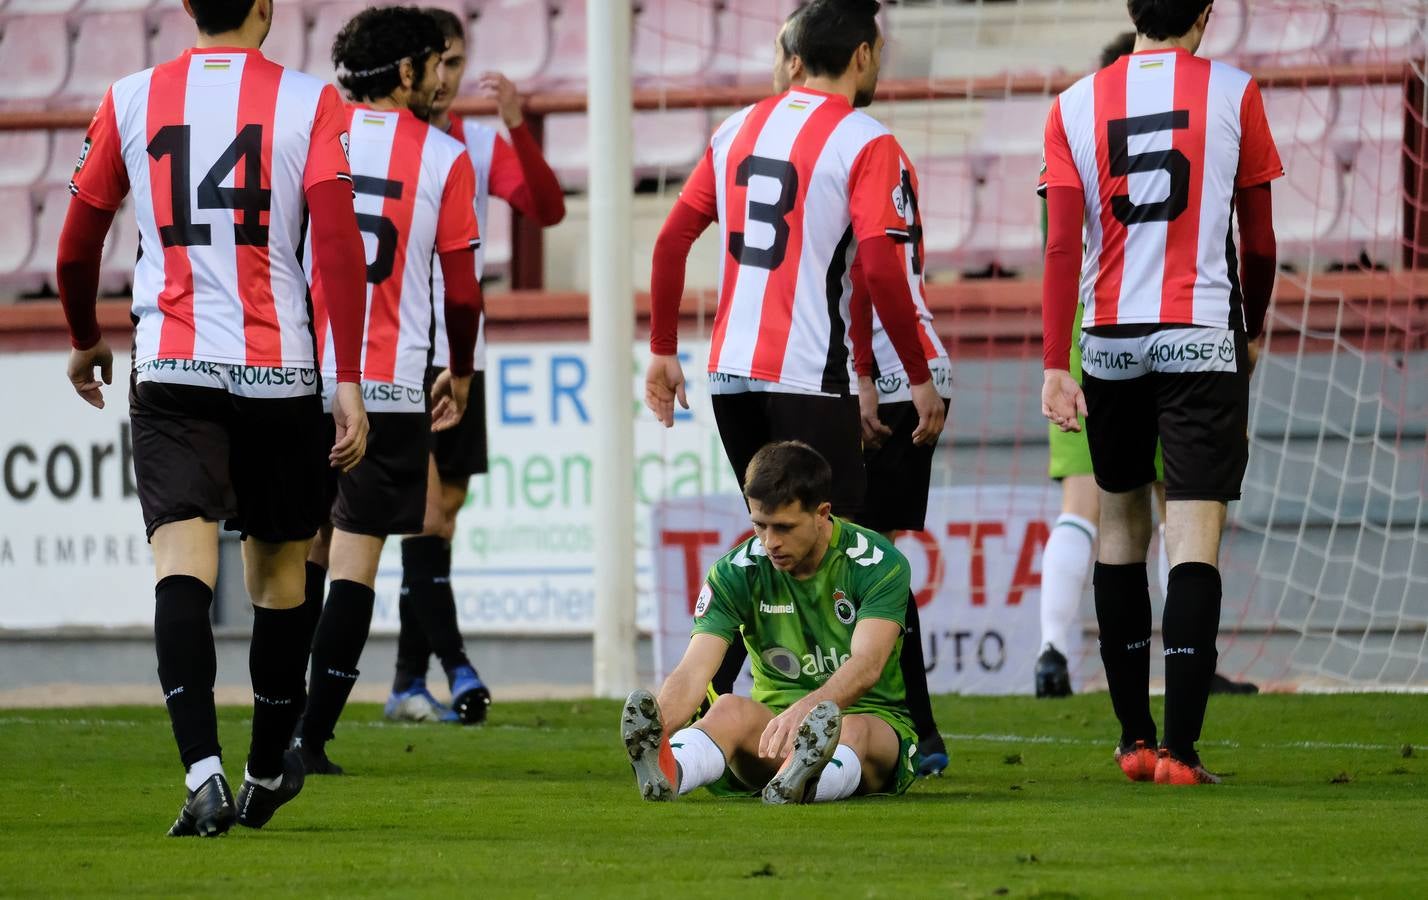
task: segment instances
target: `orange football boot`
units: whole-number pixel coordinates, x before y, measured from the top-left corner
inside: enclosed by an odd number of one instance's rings
[[[1168,749],[1162,748],[1159,752],[1154,771],[1154,779],[1157,784],[1182,785],[1221,784],[1221,778],[1207,770],[1202,763],[1188,764],[1172,756]]]
[[[1147,782],[1155,780],[1157,767],[1156,751],[1143,740],[1137,740],[1131,748],[1116,747],[1115,760],[1128,779],[1134,782]]]

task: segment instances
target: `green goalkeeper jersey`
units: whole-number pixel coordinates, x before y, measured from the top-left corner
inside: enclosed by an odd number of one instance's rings
[[[834,517],[829,548],[815,573],[803,581],[775,568],[756,537],[742,543],[713,566],[696,604],[693,634],[713,634],[733,642],[741,631],[751,659],[754,682],[753,698],[775,710],[785,709],[824,684],[850,656],[854,627],[863,619],[884,619],[904,626],[910,587],[910,567],[900,552],[881,535]],[[911,729],[899,659],[902,640],[899,636],[875,686],[843,712],[874,714]]]

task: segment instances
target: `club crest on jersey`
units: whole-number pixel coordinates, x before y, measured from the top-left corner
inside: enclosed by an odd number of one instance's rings
[[[693,614],[697,618],[704,616],[708,609],[712,601],[712,590],[708,582],[705,582],[702,587],[697,599]]]
[[[840,589],[835,589],[832,598],[834,602],[834,612],[839,621],[846,625],[852,624],[856,616],[856,612],[852,603],[847,597],[844,591]]]

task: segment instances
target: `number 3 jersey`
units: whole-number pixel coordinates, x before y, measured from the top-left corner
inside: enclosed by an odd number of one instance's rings
[[[852,107],[845,97],[797,87],[736,113],[715,132],[708,151],[687,182],[680,199],[721,223],[720,294],[711,339],[709,372],[773,382],[800,390],[846,395],[850,390],[851,346],[847,334],[851,288],[849,272],[858,241],[885,235],[907,243],[909,231],[900,147],[886,127]]]
[[[1086,205],[1085,246],[1081,286],[1085,328],[1132,324],[1187,324],[1244,330],[1245,326],[1231,223],[1235,191],[1282,177],[1283,168],[1268,125],[1259,88],[1246,72],[1178,50],[1137,52],[1084,79],[1060,95],[1051,108],[1045,135],[1045,167],[1040,189],[1069,186],[1083,191]]]
[[[189,50],[177,58],[114,83],[91,122],[70,188],[73,194],[95,208],[113,211],[132,190],[141,246],[134,277],[135,364],[159,359],[192,360],[248,366],[314,368],[314,339],[308,311],[306,278],[298,254],[303,241],[306,188],[333,179],[350,179],[345,151],[346,111],[334,88],[313,77],[278,66],[253,49]]]
[[[754,680],[753,699],[781,711],[823,685],[850,656],[852,635],[857,623],[866,619],[884,619],[904,626],[910,587],[910,571],[906,559],[882,536],[835,517],[829,549],[815,574],[804,581],[776,568],[765,554],[758,538],[747,539],[713,566],[696,603],[693,634],[712,634],[732,642],[742,636],[749,651]],[[875,686],[843,712],[872,713],[907,720],[899,637]]]
[[[383,111],[357,106],[351,108],[350,149],[357,217],[367,251],[368,302],[362,366],[365,381],[395,384],[420,390],[424,385],[433,332],[433,275],[437,254],[480,247],[475,210],[475,174],[464,145],[405,110]],[[331,335],[327,332],[321,281],[314,278],[313,293],[324,377],[330,380],[337,377]]]

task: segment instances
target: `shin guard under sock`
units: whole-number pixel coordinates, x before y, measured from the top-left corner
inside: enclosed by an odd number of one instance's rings
[[[1170,570],[1162,627],[1166,673],[1166,695],[1164,728],[1165,746],[1181,761],[1193,763],[1198,761],[1194,745],[1199,739],[1217,659],[1216,640],[1221,609],[1222,585],[1218,569],[1206,563],[1183,563]]]
[[[1109,565],[1097,563],[1094,570],[1094,596],[1100,636],[1100,651],[1115,712],[1121,726],[1121,746],[1132,746],[1135,740],[1144,740],[1150,746],[1156,746],[1156,729],[1149,707],[1149,681],[1152,620],[1146,564],[1142,562],[1128,565]]]
[[[254,777],[266,779],[281,776],[283,769],[283,755],[304,707],[305,697],[304,677],[313,635],[306,630],[307,606],[311,601],[305,601],[301,606],[283,610],[254,607],[254,620],[249,662],[254,701],[252,735],[246,771]]]
[[[213,691],[216,675],[216,653],[210,618],[213,591],[200,579],[186,575],[170,575],[159,581],[155,589],[155,635],[159,678],[182,762],[186,769],[204,758],[221,756]]]
[[[374,604],[374,590],[351,580],[338,580],[332,582],[313,643],[311,679],[308,704],[302,722],[302,739],[308,747],[319,748],[332,738],[334,729],[359,674],[357,666],[369,632]]]
[[[451,544],[439,536],[420,536],[402,541],[404,588],[409,587],[413,608],[427,642],[449,676],[457,668],[471,666],[460,631],[454,597],[450,582]]]

